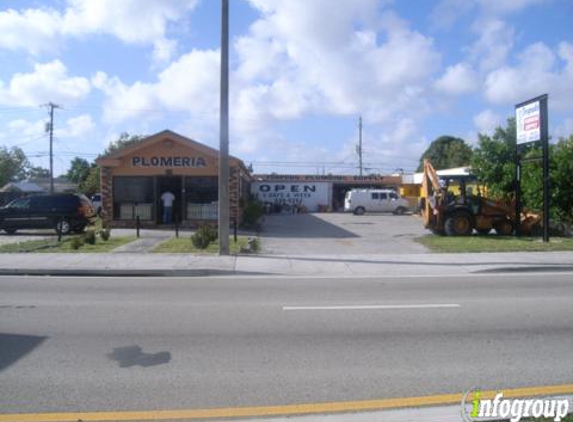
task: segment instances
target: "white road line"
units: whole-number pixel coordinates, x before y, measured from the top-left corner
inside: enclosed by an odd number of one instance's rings
[[[311,311],[334,310],[385,310],[408,309],[430,309],[453,308],[460,308],[461,304],[401,304],[399,305],[346,305],[324,306],[283,306],[283,311]]]

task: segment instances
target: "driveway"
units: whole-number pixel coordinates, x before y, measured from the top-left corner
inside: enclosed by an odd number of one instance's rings
[[[286,215],[282,214],[265,216],[265,220],[261,234],[263,253],[274,254],[318,255],[329,254],[401,254],[424,253],[428,250],[412,240],[427,233],[419,217],[411,215],[396,216],[391,214],[369,214],[361,216],[339,213],[316,213],[308,214]]]

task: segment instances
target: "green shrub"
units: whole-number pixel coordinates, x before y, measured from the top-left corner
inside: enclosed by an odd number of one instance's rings
[[[198,249],[206,249],[210,243],[216,241],[218,236],[217,229],[210,225],[205,224],[200,226],[197,230],[191,237],[191,241],[194,247]]]
[[[258,228],[259,220],[264,212],[263,207],[261,203],[255,200],[250,200],[246,202],[243,211],[243,221],[242,223],[245,228]]]
[[[111,233],[110,229],[106,229],[108,228],[104,229],[99,232],[100,236],[103,241],[108,241],[111,235]]]
[[[250,238],[249,240],[249,244],[251,252],[254,253],[258,253],[260,250],[260,242],[259,238]]]
[[[88,230],[84,235],[84,241],[86,244],[95,245],[96,241],[96,236],[95,231],[91,230]]]
[[[72,238],[70,245],[72,249],[77,250],[82,246],[84,245],[84,242],[82,238],[78,236],[79,237],[76,237]]]

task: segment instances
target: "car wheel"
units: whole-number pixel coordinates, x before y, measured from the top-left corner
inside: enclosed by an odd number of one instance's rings
[[[357,215],[363,215],[365,212],[365,208],[363,207],[358,207],[354,210],[354,214]]]
[[[445,231],[448,236],[464,236],[472,234],[473,227],[471,217],[468,213],[464,212],[456,212],[450,216],[446,219],[444,227]]]
[[[407,210],[403,207],[398,207],[394,212],[395,215],[403,215],[406,211]]]
[[[17,229],[9,228],[11,229],[5,229],[3,230],[7,233],[5,234],[11,235],[15,234],[17,231]]]
[[[56,233],[61,232],[62,235],[66,235],[70,233],[71,229],[71,227],[70,222],[65,219],[61,219],[63,220],[59,220],[56,224]]]

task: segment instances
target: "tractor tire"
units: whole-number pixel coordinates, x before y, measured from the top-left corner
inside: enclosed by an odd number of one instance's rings
[[[363,215],[365,212],[365,208],[360,206],[358,207],[354,210],[354,214],[357,215]]]
[[[501,236],[508,236],[512,235],[514,231],[514,227],[513,223],[509,220],[506,220],[499,222],[494,225],[494,228],[497,234]]]
[[[473,224],[471,215],[468,212],[458,211],[447,217],[444,226],[445,231],[448,236],[467,236],[472,234],[473,228]]]

